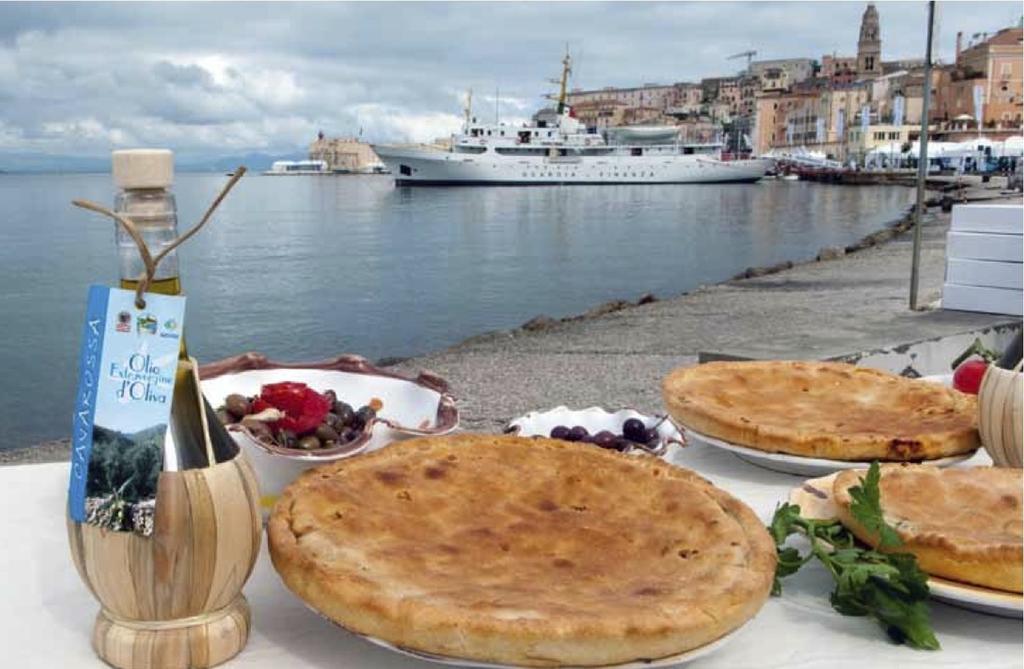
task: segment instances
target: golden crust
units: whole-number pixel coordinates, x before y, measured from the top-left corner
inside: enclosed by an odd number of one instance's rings
[[[775,566],[775,548],[761,521],[747,506],[693,473],[646,456],[626,456],[590,446],[552,440],[469,434],[404,441],[377,452],[307,471],[283,492],[270,517],[268,532],[272,562],[289,588],[321,613],[345,627],[407,648],[447,656],[528,666],[600,665],[673,655],[709,643],[743,624],[761,608],[769,593]]]
[[[915,461],[935,459],[970,452],[978,448],[976,398],[939,385],[917,381],[876,370],[842,363],[787,361],[761,361],[753,362],[716,362],[674,370],[663,382],[664,401],[671,416],[681,424],[706,435],[764,451],[848,461]]]
[[[953,580],[1013,592],[1022,592],[1022,565],[1024,558],[1022,543],[1022,469],[984,467],[943,469],[925,465],[882,465],[881,470],[881,502],[886,521],[896,529],[904,543],[894,550],[915,554],[923,571]],[[878,538],[864,528],[851,514],[849,488],[858,485],[867,470],[846,470],[836,477],[833,492],[840,520],[863,541],[877,548]]]

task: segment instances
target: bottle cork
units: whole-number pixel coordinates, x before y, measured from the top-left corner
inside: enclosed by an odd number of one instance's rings
[[[173,184],[174,169],[173,164],[173,151],[166,149],[131,149],[112,151],[112,169],[115,185],[121,189],[167,189]]]

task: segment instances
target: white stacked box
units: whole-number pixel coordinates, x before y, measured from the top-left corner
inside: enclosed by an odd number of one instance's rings
[[[1024,209],[1019,205],[973,204],[954,206],[950,231],[947,236],[947,262],[942,304],[945,309],[1016,315],[1021,315],[1024,297]]]

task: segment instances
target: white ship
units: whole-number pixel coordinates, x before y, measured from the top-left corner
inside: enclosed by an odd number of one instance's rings
[[[477,123],[467,102],[465,122],[461,132],[452,136],[450,148],[401,145],[374,145],[374,150],[389,167],[398,185],[595,184],[661,184],[753,182],[763,178],[771,161],[756,159],[722,161],[720,144],[687,144],[674,141],[677,135],[673,129],[642,127],[615,129],[608,134],[610,142],[598,133],[590,132],[575,118],[566,103],[566,88],[571,61],[565,56],[557,112],[551,120],[537,120],[534,125],[518,127],[501,124]]]

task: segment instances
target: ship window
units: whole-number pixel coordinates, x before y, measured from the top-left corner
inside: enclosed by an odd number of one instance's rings
[[[480,154],[485,152],[487,148],[483,146],[478,146],[456,145],[454,150],[456,153],[473,154]]]
[[[399,170],[401,175],[406,176],[411,176],[412,172],[410,166],[403,164],[401,164]]]
[[[490,130],[488,130],[487,133],[488,136],[491,136],[492,135],[492,131]]]
[[[643,149],[639,147],[635,147],[631,149],[631,155],[634,156],[641,156],[643,153]]]
[[[543,155],[547,153],[546,149],[539,147],[535,148],[529,147],[495,147],[494,151],[501,155],[513,155],[528,156],[532,155],[536,156]]]
[[[694,151],[693,147],[683,147],[683,154],[686,155],[690,155],[694,153]]]
[[[521,143],[530,143],[530,133],[527,129],[527,131],[521,131],[518,133],[519,139]]]

